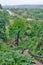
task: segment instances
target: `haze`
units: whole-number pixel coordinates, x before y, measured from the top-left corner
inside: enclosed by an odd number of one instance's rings
[[[43,0],[0,0],[0,4],[5,5],[19,5],[30,4],[28,5],[32,4],[30,5],[35,4],[39,5],[39,4],[43,5]]]

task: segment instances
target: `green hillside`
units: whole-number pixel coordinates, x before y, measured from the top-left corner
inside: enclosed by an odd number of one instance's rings
[[[41,62],[43,63],[43,9],[29,9],[31,10],[25,9],[13,9],[9,10],[11,11],[15,14],[11,15],[7,10],[3,10],[3,8],[1,12],[0,10],[0,65],[34,65],[34,60],[37,59]],[[22,53],[24,51],[22,50],[27,50],[28,48],[28,53],[29,51],[31,55],[27,54],[29,55],[26,55]],[[22,16],[23,12],[25,13],[26,10],[27,14],[24,16]],[[27,18],[32,18],[32,20],[27,20]]]

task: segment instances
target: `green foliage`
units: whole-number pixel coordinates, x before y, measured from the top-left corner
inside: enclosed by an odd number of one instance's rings
[[[41,20],[43,20],[42,14],[43,16],[43,10],[41,9],[36,10],[38,9],[36,9],[32,10],[34,9],[27,10],[26,8],[27,13],[30,15],[24,16],[22,17],[27,18],[28,17],[34,19],[34,21],[26,21],[21,18],[17,17],[18,16],[13,16],[9,17],[8,12],[4,11],[0,11],[0,65],[33,65],[32,60],[33,59],[20,53],[21,51],[20,50],[28,49],[32,52],[31,53],[38,55],[43,56],[43,21],[40,21]],[[20,42],[19,46],[14,46],[12,43],[13,47],[14,48],[10,48],[9,45],[11,44],[7,45],[5,43],[1,42],[1,40],[5,40],[8,35],[8,40],[10,38],[11,40],[14,36],[15,38],[18,32],[19,30],[20,32],[20,40],[19,44]],[[20,15],[21,15],[21,13],[22,13],[26,10],[23,10],[23,12],[19,13],[19,12],[18,8],[17,11],[15,8],[15,12]],[[12,22],[8,23],[9,22],[8,19],[10,20],[10,18],[13,22],[13,24],[9,24]],[[43,61],[43,58],[37,58],[42,61]],[[20,52],[17,51],[19,50],[14,51],[16,50],[14,49],[19,49]],[[36,20],[40,20],[38,21],[36,21]],[[25,35],[26,32],[27,35]]]
[[[0,42],[0,65],[33,65],[33,59],[31,57],[27,56],[26,56],[22,54],[17,51],[15,51],[13,50],[4,43]]]
[[[15,9],[10,9],[15,13],[16,13],[26,19],[29,19],[27,18],[34,20],[43,20],[43,9],[27,9],[29,8],[21,9],[17,8]]]
[[[23,20],[17,17],[14,17],[14,24],[9,27],[9,33],[10,37],[16,36],[18,32],[19,30],[20,32],[20,36],[21,38],[24,34],[26,29],[26,24],[25,20]],[[12,33],[12,31],[13,31],[13,32]]]
[[[6,31],[5,26],[5,20],[4,19],[0,19],[0,39],[3,39],[4,41],[5,37],[5,29]]]
[[[30,25],[33,27],[27,30],[26,31],[28,35],[28,37],[27,37],[21,41],[19,46],[17,47],[20,49],[29,49],[32,53],[36,55],[43,56],[43,50],[42,52],[43,48],[43,22],[37,22],[33,21],[29,23],[31,24]],[[39,58],[41,61],[43,61],[42,57],[41,59]],[[24,47],[24,45],[25,45],[25,46]],[[38,59],[38,58],[37,58],[37,59]]]
[[[23,49],[21,50],[25,49],[28,49],[34,54],[43,56],[43,51],[42,53],[43,46],[42,48],[43,44],[42,45],[43,41],[43,22],[40,22],[36,21],[38,22],[34,21],[29,21],[25,22],[25,21],[21,22],[23,21],[18,18],[16,16],[14,19],[14,24],[10,26],[9,30],[10,28],[10,31],[9,32],[11,37],[16,36],[18,31],[20,30],[21,32],[20,33],[20,37],[23,38],[23,39],[20,40],[20,45],[19,43],[18,49]],[[25,36],[25,40],[24,37],[25,32],[29,35],[26,37]],[[20,27],[20,28],[17,27],[21,26]],[[22,23],[24,22],[25,24]],[[22,33],[23,33],[23,34],[22,35]],[[42,59],[41,58],[41,60],[42,60]]]
[[[8,22],[7,16],[6,15],[6,11],[0,11],[0,40],[1,38],[4,42],[6,39],[6,26]]]

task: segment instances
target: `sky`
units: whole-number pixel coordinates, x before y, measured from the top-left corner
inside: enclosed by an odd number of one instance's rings
[[[0,0],[0,4],[5,5],[20,5],[29,4],[33,5],[31,4],[42,4],[43,6],[43,0]]]

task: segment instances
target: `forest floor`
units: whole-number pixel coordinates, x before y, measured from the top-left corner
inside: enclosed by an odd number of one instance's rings
[[[27,55],[31,56],[29,51],[27,50],[29,49],[25,50],[24,50],[23,54],[26,55]],[[35,64],[33,65],[43,65],[43,64],[38,61],[39,60],[34,60]]]

